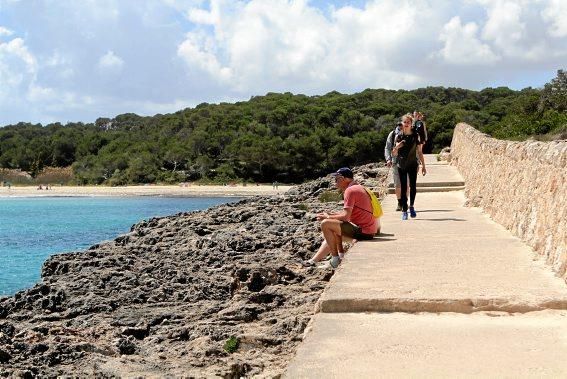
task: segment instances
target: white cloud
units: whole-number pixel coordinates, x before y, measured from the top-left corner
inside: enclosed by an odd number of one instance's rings
[[[424,30],[429,34],[432,28],[429,23],[416,28],[416,21],[419,16],[429,19],[434,26],[436,18],[425,2],[387,0],[370,2],[362,9],[351,7],[332,8],[329,16],[303,0],[254,0],[244,3],[212,0],[209,10],[194,8],[188,11],[187,18],[199,27],[186,35],[186,40],[179,45],[178,53],[191,69],[199,69],[208,73],[215,79],[224,81],[232,90],[243,93],[287,90],[309,92],[377,86],[388,87],[408,86],[420,81],[415,74],[404,72],[390,63],[392,57],[411,57],[411,44],[417,45]],[[408,66],[416,64],[408,60]],[[206,33],[212,27],[213,33]],[[422,45],[421,50],[428,48]]]
[[[433,85],[479,88],[496,85],[540,86],[567,62],[567,1],[557,0],[335,0],[108,0],[61,1],[39,0],[33,2],[0,0],[0,125],[16,120],[44,121],[52,119],[94,121],[97,117],[127,112],[156,113],[205,102],[245,100],[254,95],[286,91],[309,94],[322,94],[332,90],[349,93],[368,88],[412,88]]]
[[[216,57],[215,52],[210,39],[206,35],[195,33],[189,33],[186,40],[178,47],[178,55],[191,66],[195,66],[210,74],[214,79],[222,81],[230,79],[232,74],[230,68],[223,67]]]
[[[9,36],[13,34],[13,31],[10,30],[4,27],[0,26],[0,36]]]
[[[32,102],[47,101],[52,101],[57,98],[55,95],[55,91],[51,88],[46,88],[32,84],[29,88],[27,95],[28,100]]]
[[[108,50],[106,54],[101,57],[100,56],[99,62],[98,64],[101,69],[118,70],[119,70],[123,67],[124,63],[123,59],[118,56],[112,51]]]
[[[563,37],[567,37],[567,2],[564,0],[550,0],[545,9],[541,13],[543,19],[550,24],[548,27],[548,32],[550,36],[559,38]]]
[[[488,7],[488,19],[482,31],[482,37],[486,40],[493,41],[495,46],[508,53],[514,53],[517,49],[517,44],[521,41],[524,36],[525,30],[525,25],[521,18],[522,14],[522,6],[516,1],[498,1]]]
[[[199,24],[207,24],[212,25],[216,22],[218,22],[218,14],[216,11],[219,7],[213,7],[212,11],[207,11],[202,9],[196,8],[192,8],[187,12],[188,19],[194,23]]]
[[[29,84],[34,81],[37,70],[37,63],[35,58],[29,51],[23,39],[19,38],[15,38],[8,42],[0,42],[0,98],[17,95],[21,88],[26,88]]]
[[[13,57],[18,59],[22,61],[27,72],[35,72],[37,64],[35,58],[29,51],[23,39],[19,38],[17,38],[5,43],[0,43],[0,57],[4,57],[8,58]]]
[[[476,23],[472,22],[462,25],[460,17],[456,16],[443,26],[443,30],[440,35],[440,40],[444,42],[444,46],[436,55],[440,56],[446,63],[465,65],[481,65],[490,64],[500,59],[492,50],[490,46],[478,39],[478,27]]]

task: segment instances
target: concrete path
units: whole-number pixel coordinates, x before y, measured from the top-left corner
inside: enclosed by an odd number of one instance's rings
[[[440,192],[460,190],[464,190],[464,180],[456,168],[456,167],[448,165],[446,161],[438,161],[433,154],[426,154],[425,157],[427,172],[425,176],[418,174],[417,189],[418,192]],[[389,193],[394,193],[394,185],[391,172],[390,170],[389,187]]]
[[[416,201],[417,219],[400,220],[400,212],[395,212],[396,198],[390,194],[383,203],[382,235],[373,241],[357,243],[348,254],[319,301],[318,310],[294,359],[288,367],[287,377],[567,377],[567,286],[539,261],[532,250],[476,208],[464,208],[465,197],[462,191],[418,193]],[[435,188],[437,183],[451,184],[462,180],[453,167],[431,161],[428,165],[430,187]]]

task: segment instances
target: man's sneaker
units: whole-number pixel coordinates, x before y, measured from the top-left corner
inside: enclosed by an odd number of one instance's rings
[[[303,260],[305,261],[301,261],[302,266],[305,267],[314,267],[316,266],[316,262],[315,262],[311,260]]]
[[[402,211],[402,207],[399,203],[396,208],[396,211]]]
[[[317,265],[316,268],[319,269],[334,269],[334,268],[330,263],[330,261],[325,261],[322,263]]]
[[[339,260],[335,260],[331,259],[330,260],[323,262],[323,263],[316,266],[319,269],[336,269],[338,266],[340,262],[340,258]]]
[[[330,266],[334,268],[337,268],[341,261],[341,259],[337,256],[333,256],[329,262]]]
[[[415,218],[416,216],[416,212],[414,208],[415,207],[410,207],[409,209],[411,218]]]
[[[407,212],[402,212],[402,220],[408,220],[408,212],[406,211]]]

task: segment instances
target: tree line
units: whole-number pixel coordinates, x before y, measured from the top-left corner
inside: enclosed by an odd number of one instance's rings
[[[299,182],[323,175],[339,167],[363,164],[384,159],[383,152],[386,138],[401,115],[414,110],[424,111],[430,139],[424,151],[435,152],[450,144],[454,126],[458,122],[466,122],[497,138],[518,139],[544,135],[563,139],[567,133],[567,72],[559,70],[556,77],[541,89],[526,88],[517,92],[506,87],[488,88],[478,91],[456,88],[430,87],[413,90],[369,89],[350,95],[333,92],[318,96],[271,93],[238,103],[202,104],[170,114],[143,117],[129,112],[112,118],[98,118],[95,123],[40,124],[20,123],[0,128],[0,168],[21,169],[35,176],[45,167],[72,167],[77,184],[99,184],[120,185],[132,183],[176,182],[202,179],[223,182],[242,180],[265,182]]]

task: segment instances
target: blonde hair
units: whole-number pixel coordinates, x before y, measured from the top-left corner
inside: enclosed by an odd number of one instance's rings
[[[402,121],[406,119],[410,119],[413,123],[413,117],[411,113],[408,113],[406,114],[401,117]]]

